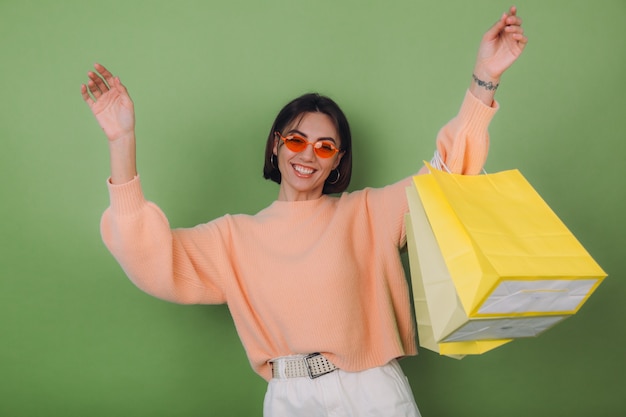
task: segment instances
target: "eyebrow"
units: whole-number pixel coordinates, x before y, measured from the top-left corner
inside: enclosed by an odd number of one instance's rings
[[[286,133],[289,134],[297,134],[307,139],[308,139],[308,137],[305,133],[300,131],[296,129],[293,129]],[[317,142],[318,141],[326,140],[331,141],[336,144],[337,143],[335,139],[331,137],[320,137],[322,138],[318,138]]]

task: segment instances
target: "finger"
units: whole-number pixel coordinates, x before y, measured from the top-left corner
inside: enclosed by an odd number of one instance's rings
[[[117,76],[112,79],[112,86],[114,86],[120,90],[122,92],[126,94],[128,94],[126,87],[122,84],[120,79],[119,76]]]
[[[109,81],[110,88],[123,88],[120,81],[119,82],[119,77],[112,77]]]
[[[86,85],[82,83],[81,88],[81,94],[83,98],[84,101],[91,107],[95,102],[89,93]]]
[[[113,78],[113,76],[111,72],[106,68],[102,65],[97,63],[93,65],[95,66],[94,67],[107,83],[110,83]]]
[[[495,39],[502,31],[506,26],[505,19],[506,21],[507,15],[503,14],[499,20],[490,28],[488,30],[485,34],[483,38],[486,39]]]
[[[506,25],[509,26],[521,26],[523,22],[523,20],[517,16],[508,16],[505,20]]]
[[[510,39],[509,45],[512,51],[517,55],[521,54],[525,48],[528,42],[528,37],[527,37],[522,34],[516,33],[510,35]]]
[[[103,93],[93,80],[89,80],[87,84],[87,87],[93,98],[97,100]]]
[[[525,29],[520,26],[506,26],[504,30],[508,33],[511,34],[523,34]]]
[[[88,75],[91,81],[99,88],[102,93],[104,93],[109,90],[109,85],[97,74],[91,71],[88,74]]]
[[[513,37],[513,39],[517,41],[519,46],[523,49],[526,45],[528,42],[528,37],[523,35],[524,34],[514,34]]]

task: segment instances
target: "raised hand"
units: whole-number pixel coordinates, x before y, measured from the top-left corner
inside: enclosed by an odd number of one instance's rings
[[[121,138],[134,135],[135,120],[134,107],[133,103],[125,87],[120,81],[119,77],[115,77],[103,66],[95,63],[94,67],[97,73],[92,71],[88,72],[89,82],[81,86],[82,97],[89,106],[104,132],[110,141],[115,141]]]
[[[95,69],[98,73],[92,71],[88,72],[89,82],[81,86],[82,97],[89,106],[109,140],[111,171],[110,181],[114,184],[123,184],[133,179],[137,174],[136,168],[135,123],[134,105],[126,89],[120,81],[118,77],[114,77],[103,65],[95,64]]]
[[[522,21],[517,15],[517,8],[513,5],[508,13],[504,13],[500,19],[486,32],[482,39],[479,49],[476,65],[474,71],[476,77],[490,81],[498,81],[504,72],[517,60],[524,50],[528,40],[524,33],[522,26]]]

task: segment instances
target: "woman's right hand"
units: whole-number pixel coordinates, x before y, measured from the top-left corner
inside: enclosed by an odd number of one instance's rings
[[[135,123],[134,105],[126,89],[120,81],[118,77],[114,77],[103,65],[95,64],[96,73],[92,71],[88,72],[89,82],[81,86],[82,97],[89,106],[109,140],[111,171],[110,180],[112,184],[122,184],[132,180],[137,174],[136,166]]]
[[[135,120],[134,105],[125,87],[120,81],[119,77],[115,77],[103,66],[95,63],[94,67],[97,72],[89,71],[88,74],[89,79],[88,83],[81,86],[81,91],[83,99],[89,106],[104,132],[110,141],[114,141],[125,137],[134,136]]]

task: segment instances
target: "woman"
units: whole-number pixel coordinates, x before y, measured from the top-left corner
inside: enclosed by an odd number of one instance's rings
[[[253,369],[269,382],[264,407],[265,416],[326,415],[331,410],[338,415],[418,416],[419,412],[406,379],[395,359],[417,353],[407,285],[398,252],[405,243],[404,215],[407,211],[405,192],[411,178],[380,189],[367,189],[334,197],[327,194],[345,191],[350,179],[352,153],[349,124],[338,106],[328,98],[310,94],[297,98],[282,109],[269,132],[263,176],[280,184],[277,201],[255,215],[227,215],[193,228],[172,230],[160,209],[144,199],[135,165],[134,107],[125,87],[103,66],[96,64],[96,72],[88,72],[89,82],[81,87],[82,94],[109,140],[112,173],[108,184],[112,203],[103,216],[101,226],[103,240],[133,282],[148,294],[177,303],[227,303]],[[460,174],[480,173],[488,152],[488,125],[497,108],[493,97],[502,73],[520,56],[527,42],[514,6],[483,36],[470,87],[458,115],[439,132],[435,161]]]

